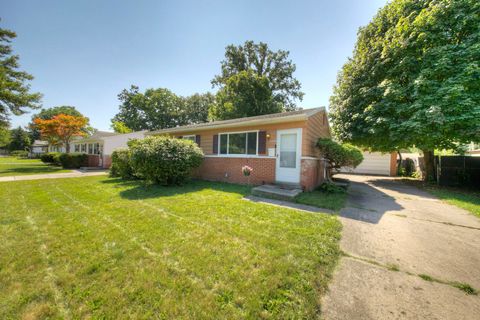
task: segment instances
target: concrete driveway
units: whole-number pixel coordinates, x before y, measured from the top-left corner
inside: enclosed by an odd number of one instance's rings
[[[345,254],[337,268],[327,294],[323,299],[322,310],[323,317],[327,319],[480,319],[480,295],[470,295],[455,287],[455,282],[467,284],[480,291],[480,219],[459,208],[447,204],[425,192],[387,177],[342,175],[352,182],[349,191],[349,200],[346,208],[341,211],[341,220],[343,224],[341,247]],[[419,274],[433,281],[422,280]]]

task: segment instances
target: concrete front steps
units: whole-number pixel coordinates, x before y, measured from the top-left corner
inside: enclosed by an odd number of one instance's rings
[[[296,185],[290,185],[278,184],[274,185],[270,184],[265,184],[267,185],[263,185],[255,187],[251,190],[252,195],[259,197],[274,199],[286,201],[293,201],[296,196],[302,192],[301,187]]]

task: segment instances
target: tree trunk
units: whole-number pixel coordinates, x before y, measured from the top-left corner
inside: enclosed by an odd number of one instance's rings
[[[424,157],[424,164],[425,168],[423,176],[423,180],[428,182],[429,181],[433,181],[435,176],[434,171],[434,154],[433,150],[422,150]]]
[[[399,158],[397,165],[397,176],[400,176],[400,173],[402,165],[402,156],[400,150],[397,150],[397,151]]]
[[[66,140],[64,144],[65,146],[66,151],[65,149],[66,154],[67,153],[70,153],[70,143],[67,141]]]

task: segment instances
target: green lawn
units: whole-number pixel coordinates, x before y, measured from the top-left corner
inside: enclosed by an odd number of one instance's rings
[[[137,182],[127,182],[102,176],[68,179],[56,179],[0,183],[0,196],[2,203],[0,214],[0,319],[27,318],[69,318],[120,319],[124,318],[213,319],[294,319],[318,317],[320,296],[324,293],[339,255],[340,222],[335,216],[300,211],[242,200],[250,190],[242,186],[205,182],[194,182],[182,187],[149,187]]]
[[[329,193],[323,192],[319,190],[314,190],[314,191],[302,193],[295,198],[296,202],[298,203],[315,206],[320,208],[324,208],[332,210],[337,212],[344,207],[347,197],[347,193]]]
[[[430,186],[425,188],[434,195],[450,204],[457,206],[466,210],[470,212],[480,218],[480,192],[466,191],[450,188],[443,188],[435,186]]]
[[[52,173],[69,172],[72,170],[66,170],[58,166],[49,165],[45,164],[38,159],[21,159],[13,157],[0,157],[0,177],[39,174]]]

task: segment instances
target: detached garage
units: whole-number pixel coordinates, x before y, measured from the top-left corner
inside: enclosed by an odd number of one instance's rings
[[[364,160],[359,166],[354,169],[348,168],[342,168],[341,172],[360,174],[374,175],[395,176],[396,174],[396,170],[397,156],[395,152],[391,153],[369,152],[364,152],[363,154]]]

